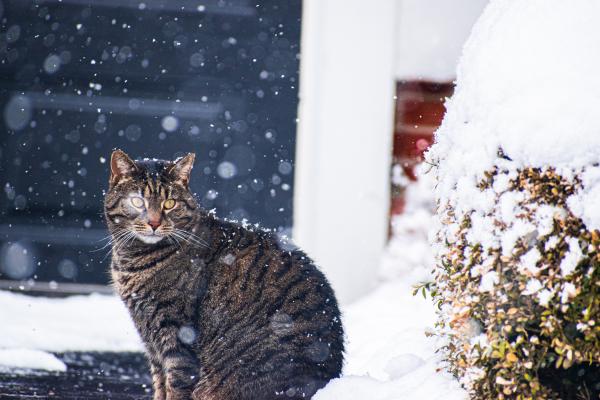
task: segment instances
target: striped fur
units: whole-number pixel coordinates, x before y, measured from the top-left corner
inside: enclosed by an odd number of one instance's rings
[[[253,231],[236,224],[220,220],[199,208],[187,186],[190,168],[178,168],[178,162],[158,161],[130,161],[117,151],[113,156],[111,182],[105,201],[105,217],[114,239],[111,272],[115,288],[126,305],[145,344],[153,378],[154,399],[242,400],[307,399],[330,380],[340,375],[343,358],[343,332],[335,296],[325,277],[301,250],[285,250],[275,235],[258,230]],[[165,238],[154,244],[146,243],[131,233],[143,227],[148,216],[167,198],[175,199],[178,205],[171,210],[162,210],[161,226],[165,226]],[[138,193],[147,203],[147,211],[132,210],[128,204],[130,193]],[[180,236],[168,236],[170,229]]]

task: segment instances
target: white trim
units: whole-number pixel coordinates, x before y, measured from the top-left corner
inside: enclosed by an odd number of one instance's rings
[[[394,72],[395,0],[381,0],[374,4],[358,0],[304,0],[302,21],[300,101],[296,156],[294,203],[294,238],[297,244],[304,248],[330,279],[340,301],[346,303],[367,292],[375,284],[380,256],[387,239],[394,100]]]

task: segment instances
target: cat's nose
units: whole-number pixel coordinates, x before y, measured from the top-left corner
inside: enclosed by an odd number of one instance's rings
[[[161,223],[160,219],[157,219],[153,220],[148,220],[148,224],[153,230],[154,232],[161,224]]]

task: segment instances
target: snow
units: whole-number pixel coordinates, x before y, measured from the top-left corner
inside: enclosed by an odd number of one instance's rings
[[[481,277],[479,289],[482,292],[490,292],[490,293],[494,291],[494,286],[498,284],[499,282],[499,277],[497,272],[495,271],[488,271]]]
[[[374,292],[343,309],[347,340],[346,362],[343,377],[335,380],[317,394],[315,400],[354,399],[432,399],[463,400],[467,397],[452,376],[439,370],[439,357],[435,354],[435,341],[424,334],[435,322],[434,306],[420,295],[413,296],[412,279],[404,278],[381,284]],[[21,369],[43,369],[53,371],[65,371],[65,365],[49,352],[76,351],[142,351],[141,344],[124,306],[115,296],[95,295],[55,299],[0,292],[0,302],[3,306],[0,311],[0,366]],[[186,331],[180,335],[194,334]]]
[[[569,249],[562,260],[560,266],[561,274],[565,277],[571,274],[579,263],[583,257],[582,251],[578,241],[576,238],[568,238]]]
[[[535,212],[534,223],[518,217],[527,213],[522,204],[524,193],[508,190],[509,180],[515,178],[517,169],[527,167],[554,168],[565,177],[580,176],[582,185],[568,200],[569,211],[581,218],[589,229],[600,229],[600,169],[597,165],[600,152],[600,113],[595,109],[600,97],[600,76],[596,72],[600,57],[600,37],[597,33],[596,17],[600,16],[600,3],[592,0],[577,0],[568,4],[560,0],[534,0],[526,2],[515,0],[493,0],[486,8],[467,41],[458,67],[456,93],[447,103],[447,111],[442,125],[436,133],[436,142],[427,156],[437,165],[438,182],[436,193],[441,204],[449,204],[459,215],[469,215],[473,226],[469,233],[469,240],[477,239],[484,247],[495,247],[494,241],[501,240],[502,256],[510,256],[518,239],[530,236],[534,239],[551,233],[556,213],[565,213],[560,208],[542,205]],[[503,171],[490,190],[481,190],[476,186],[484,177],[483,172],[495,167]],[[581,252],[575,244],[571,243],[572,250],[563,264],[563,275],[568,275],[575,267]],[[524,268],[535,274],[539,254],[529,253],[522,258]],[[508,226],[500,238],[488,215],[498,213],[497,220]],[[498,158],[500,148],[508,160]],[[493,211],[497,196],[500,210]]]
[[[397,22],[395,65],[395,77],[400,80],[405,79],[420,79],[443,82],[454,81],[456,74],[456,68],[463,45],[466,40],[473,25],[489,0],[399,0],[396,6]]]
[[[40,370],[64,372],[67,368],[63,362],[50,353],[38,350],[24,349],[0,349],[0,372],[8,369],[12,370],[28,370],[33,369]]]
[[[414,283],[423,282],[431,279],[430,271],[433,265],[434,259],[428,239],[429,232],[433,222],[433,214],[435,207],[432,194],[434,183],[431,174],[426,174],[428,165],[422,165],[416,168],[415,174],[419,177],[417,182],[411,182],[402,175],[397,175],[396,180],[404,179],[403,184],[406,188],[405,198],[406,202],[404,213],[393,217],[391,222],[392,230],[392,235],[381,260],[379,275],[382,280],[388,280],[402,277],[405,281]]]
[[[570,283],[572,282],[568,282],[564,284],[564,287],[560,294],[561,298],[561,303],[565,304],[566,303],[572,298],[576,296],[578,293],[578,291],[574,284]]]
[[[395,399],[428,399],[463,400],[467,397],[454,378],[445,372],[438,372],[440,358],[435,352],[435,341],[424,334],[435,322],[434,307],[429,299],[412,295],[412,284],[416,274],[410,279],[394,279],[381,285],[369,295],[343,309],[347,341],[346,363],[343,377],[335,380],[317,394],[315,400],[356,399],[390,400]],[[142,351],[141,344],[124,306],[115,296],[95,295],[55,299],[0,292],[0,302],[3,306],[0,311],[0,366],[19,369],[43,369],[51,371],[65,371],[65,365],[49,352],[76,351]],[[179,332],[183,336],[195,334],[187,331]]]
[[[458,68],[455,94],[446,104],[447,111],[442,125],[436,133],[436,142],[428,154],[430,161],[435,164],[437,177],[436,198],[454,209],[457,217],[469,216],[472,224],[468,240],[481,243],[484,248],[497,248],[496,241],[500,240],[502,256],[511,256],[518,239],[526,238],[536,239],[551,233],[555,216],[564,218],[565,211],[560,208],[543,205],[534,210],[535,218],[531,221],[521,217],[530,211],[523,206],[523,192],[509,190],[509,180],[515,178],[517,169],[532,167],[546,168],[555,167],[558,173],[568,179],[580,175],[582,185],[568,200],[569,211],[581,218],[589,229],[600,229],[600,169],[597,165],[600,152],[600,114],[596,110],[600,97],[600,76],[596,72],[600,57],[600,37],[597,33],[596,19],[600,14],[600,3],[592,0],[579,0],[567,3],[561,0],[493,0],[482,14],[465,45]],[[484,172],[495,168],[502,172],[489,190],[482,190],[476,185],[485,178]],[[572,244],[572,249],[564,263],[563,276],[573,271],[579,257],[578,247]],[[539,255],[531,251],[522,258],[522,266],[532,274],[536,274]],[[491,216],[507,227],[500,236]],[[447,227],[444,239],[452,244],[453,236]],[[506,158],[499,157],[500,149]]]
[[[597,33],[597,19],[600,14],[600,3],[593,0],[578,0],[567,2],[560,0],[493,0],[476,24],[466,44],[457,72],[457,88],[454,96],[448,103],[448,110],[443,124],[437,135],[440,145],[451,145],[453,149],[448,161],[462,168],[451,169],[461,176],[466,169],[484,170],[496,156],[498,148],[519,165],[538,166],[556,165],[583,166],[597,162],[600,151],[600,115],[597,111],[597,105],[600,100],[600,76],[597,72],[597,66],[600,61],[600,37]]]
[[[542,258],[542,256],[538,249],[534,247],[526,253],[520,258],[519,272],[527,275],[531,275],[535,276],[539,274],[540,270],[541,269],[537,266],[537,262]]]
[[[537,299],[540,305],[547,307],[549,303],[552,299],[554,297],[554,293],[548,289],[544,289],[537,294]]]
[[[600,229],[600,207],[597,206],[600,204],[600,167],[594,166],[585,169],[585,171],[581,174],[582,186],[576,193],[567,199],[567,203],[571,212],[576,216],[582,219],[588,229]]]
[[[346,363],[343,377],[334,380],[316,394],[314,400],[342,400],[363,399],[378,400],[425,399],[464,400],[468,397],[453,377],[447,373],[440,371],[439,358],[435,351],[435,340],[425,336],[426,330],[434,325],[435,319],[434,308],[430,300],[418,295],[413,297],[411,285],[401,278],[382,285],[371,294],[350,305],[343,310],[347,341]]]
[[[525,295],[529,295],[534,294],[540,291],[543,287],[541,283],[538,279],[533,278],[528,281],[526,285],[525,291],[522,293]]]
[[[432,226],[432,217],[435,206],[433,200],[433,179],[427,172],[428,165],[421,165],[416,172],[419,179],[416,183],[409,183],[406,190],[406,205],[404,213],[393,218],[392,225],[392,236],[382,257],[379,274],[380,284],[372,293],[341,309],[347,338],[346,361],[342,377],[331,382],[315,396],[315,400],[341,400],[364,399],[380,400],[425,399],[463,400],[467,398],[466,392],[460,388],[458,382],[441,368],[439,355],[435,351],[437,342],[425,334],[433,328],[436,319],[435,308],[430,299],[424,299],[420,292],[413,297],[414,286],[431,280],[433,261],[432,249],[428,242],[428,234]]]
[[[57,299],[40,297],[35,297],[0,291],[0,322],[0,349],[28,349],[54,352],[75,351],[142,351],[141,342],[125,307],[117,297],[96,294]]]

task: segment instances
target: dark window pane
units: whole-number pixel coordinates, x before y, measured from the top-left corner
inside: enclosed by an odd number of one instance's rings
[[[92,252],[103,244],[100,240],[107,234],[102,217],[103,189],[107,187],[109,155],[116,146],[137,157],[173,158],[193,150],[197,157],[191,185],[205,208],[215,208],[220,216],[257,222],[267,227],[282,229],[291,227],[294,153],[296,122],[301,4],[299,0],[282,2],[163,0],[157,1],[95,0],[4,1],[0,13],[0,183],[4,189],[0,196],[0,279],[36,278],[88,283],[106,283],[106,260],[102,261],[108,249]]]

